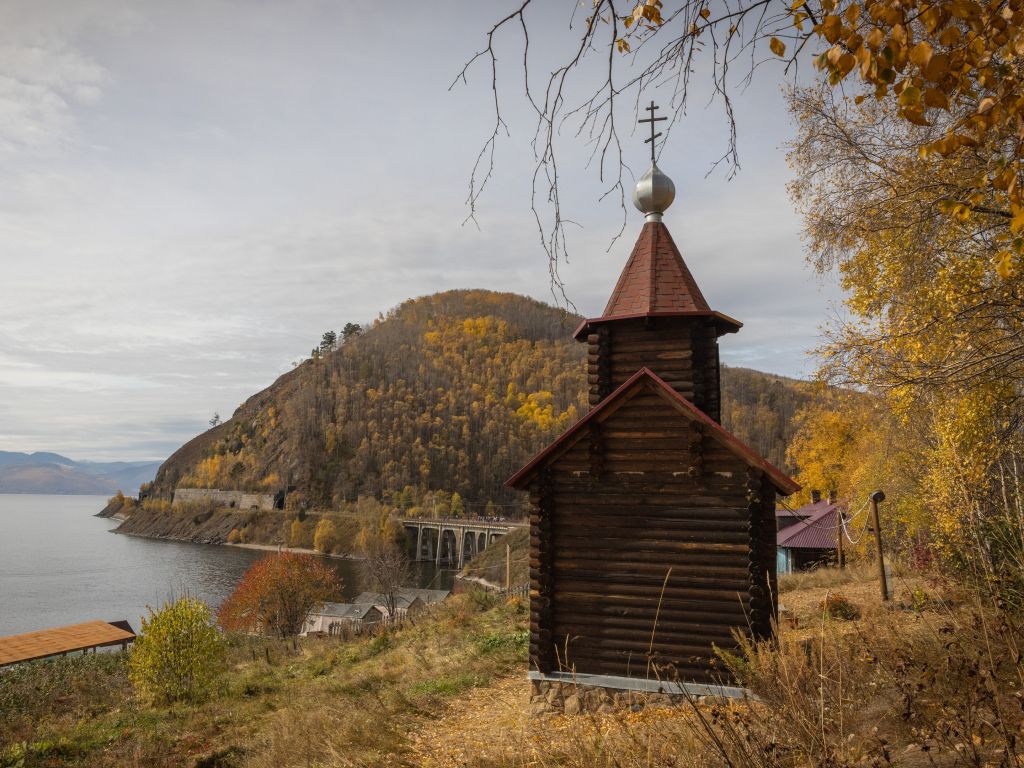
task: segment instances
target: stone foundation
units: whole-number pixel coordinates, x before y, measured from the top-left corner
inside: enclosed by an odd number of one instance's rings
[[[604,713],[620,710],[636,711],[654,707],[671,707],[687,705],[689,700],[707,703],[748,697],[748,692],[740,688],[697,684],[660,684],[656,681],[603,678],[592,676],[558,679],[530,672],[530,710],[533,715],[557,714],[574,715],[584,713]],[[607,685],[595,684],[607,680]]]

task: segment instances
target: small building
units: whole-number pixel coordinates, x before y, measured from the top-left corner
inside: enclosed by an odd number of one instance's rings
[[[451,591],[449,590],[418,588],[402,588],[401,594],[411,597],[417,597],[427,606],[433,605],[442,602],[450,596]]]
[[[324,603],[319,609],[309,614],[301,634],[319,634],[334,635],[352,631],[360,631],[371,627],[383,621],[384,615],[377,606],[365,604]]]
[[[633,200],[647,219],[602,316],[583,321],[574,337],[588,344],[587,366],[591,411],[506,482],[510,487],[528,492],[531,506],[530,577],[531,615],[530,672],[534,697],[539,700],[550,686],[565,684],[642,691],[680,685],[697,693],[726,680],[714,648],[735,648],[734,631],[769,637],[776,612],[776,496],[798,491],[796,483],[720,425],[719,337],[739,330],[741,323],[710,308],[661,218],[674,196],[673,184],[654,164],[638,184]]]
[[[372,605],[379,610],[386,621],[400,620],[409,617],[414,616],[426,607],[426,602],[416,595],[403,588],[395,594],[395,615],[391,617],[386,594],[364,591],[358,595],[353,602],[362,605]]]
[[[779,530],[777,536],[777,569],[779,574],[790,573],[810,569],[835,562],[837,558],[838,538],[841,534],[841,515],[845,516],[847,505],[831,496],[823,500],[817,492],[812,492],[812,502],[794,510],[780,510],[777,515]]]

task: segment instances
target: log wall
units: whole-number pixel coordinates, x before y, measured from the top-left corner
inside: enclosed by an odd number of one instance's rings
[[[652,663],[690,681],[719,679],[711,669],[712,645],[734,647],[733,628],[748,629],[748,616],[755,610],[754,634],[770,631],[771,604],[766,563],[774,567],[774,489],[762,477],[655,393],[645,388],[549,465],[534,483],[531,552],[531,657],[535,670],[648,677]]]
[[[643,367],[647,367],[716,421],[720,421],[720,396],[718,338],[715,325],[706,318],[677,317],[625,320],[599,325],[587,336],[588,348],[587,368],[590,406],[595,406]]]

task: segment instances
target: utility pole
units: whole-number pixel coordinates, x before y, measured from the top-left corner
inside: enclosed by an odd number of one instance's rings
[[[510,545],[506,543],[505,547],[506,551],[505,574],[505,588],[507,592],[511,587],[510,558]]]
[[[881,529],[878,508],[878,504],[884,501],[886,497],[883,491],[879,490],[871,494],[870,501],[873,518],[873,524],[875,535],[882,597],[883,601],[889,601],[889,594],[885,570]]]
[[[840,570],[845,570],[845,517],[842,508],[837,506],[836,509],[836,518],[838,522],[837,531],[837,556],[838,566]]]

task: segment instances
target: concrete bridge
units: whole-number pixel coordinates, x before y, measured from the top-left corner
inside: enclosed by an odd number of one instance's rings
[[[402,518],[401,522],[405,528],[413,550],[413,560],[418,561],[432,561],[439,565],[445,564],[461,568],[468,560],[514,528],[517,524],[457,518]]]

